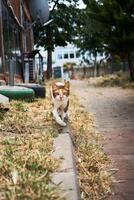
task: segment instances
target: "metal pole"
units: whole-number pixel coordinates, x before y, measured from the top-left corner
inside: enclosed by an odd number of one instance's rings
[[[0,1],[0,43],[1,51],[1,55],[0,55],[2,58],[3,71],[5,74],[5,64],[4,51],[4,45],[3,32],[3,28],[2,15],[2,4],[1,0]]]
[[[29,63],[27,63],[29,62],[25,63],[24,76],[24,81],[25,83],[29,83]]]
[[[9,65],[9,84],[10,86],[14,86],[14,61],[11,59],[10,58]]]

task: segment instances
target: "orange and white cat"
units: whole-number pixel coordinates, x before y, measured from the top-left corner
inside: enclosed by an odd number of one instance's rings
[[[58,82],[53,82],[51,88],[51,93],[53,105],[53,110],[52,112],[55,120],[58,124],[62,126],[66,126],[67,125],[64,120],[68,117],[68,113],[69,99],[70,89],[70,85],[69,81],[65,81],[64,83]]]

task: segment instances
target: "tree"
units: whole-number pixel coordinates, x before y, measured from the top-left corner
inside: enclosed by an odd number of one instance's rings
[[[35,40],[38,47],[40,46],[44,47],[45,51],[46,49],[48,53],[47,64],[47,77],[48,79],[51,78],[52,74],[52,51],[54,50],[55,46],[63,46],[67,45],[67,42],[69,42],[73,41],[74,32],[73,27],[74,22],[75,24],[75,15],[77,12],[77,4],[78,0],[63,0],[65,1],[59,0],[50,0],[49,2],[52,7],[50,11],[50,19],[53,19],[53,22],[50,24],[46,26],[42,27],[38,25],[39,26],[36,25],[34,33],[35,37]]]
[[[130,75],[131,81],[134,81],[134,67],[133,62],[134,42],[134,1],[132,0],[99,0],[100,1],[94,0],[84,0],[84,2],[87,6],[86,8],[87,14],[89,18],[94,20],[98,23],[101,23],[105,29],[104,29],[102,33],[103,37],[103,43],[106,50],[113,54],[118,54],[121,58],[123,60],[127,60],[130,72]],[[98,28],[98,33],[101,33],[102,29],[100,27],[96,27]]]
[[[75,43],[80,49],[80,50],[84,58],[85,53],[88,54],[89,60],[92,54],[93,58],[94,56],[94,61],[93,59],[94,65],[94,76],[96,76],[97,68],[97,64],[96,60],[97,56],[97,53],[101,53],[104,51],[103,42],[103,35],[101,30],[103,30],[103,27],[101,23],[91,18],[88,12],[88,11],[87,7],[86,9],[82,9],[79,16],[78,15],[77,22],[76,34],[77,36],[75,42]],[[85,60],[88,62],[90,62],[87,58],[83,60]]]

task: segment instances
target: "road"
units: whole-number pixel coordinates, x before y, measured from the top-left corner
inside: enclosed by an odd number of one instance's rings
[[[99,133],[103,134],[105,139],[103,144],[104,150],[110,157],[112,162],[112,166],[118,170],[115,175],[116,181],[114,184],[114,189],[115,195],[113,200],[134,200],[134,90],[128,89],[124,89],[117,87],[110,88],[108,87],[102,88],[90,86],[86,81],[73,80],[71,83],[72,88],[76,95],[80,98],[80,102],[84,105],[86,110],[90,112],[94,113],[96,121],[96,128],[99,132]]]

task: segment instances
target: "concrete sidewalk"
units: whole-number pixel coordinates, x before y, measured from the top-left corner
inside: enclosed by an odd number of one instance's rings
[[[92,87],[87,84],[86,81],[72,81],[72,84],[75,91],[80,98],[81,102],[85,107],[86,110],[95,114],[96,122],[96,127],[97,131],[103,134],[104,138],[103,145],[105,153],[108,154],[112,162],[112,168],[115,169],[116,174],[114,175],[116,180],[113,185],[114,186],[113,191],[115,195],[107,200],[134,200],[134,90],[128,89],[124,89],[117,87],[109,88],[111,87],[102,88]]]
[[[60,184],[61,194],[63,196],[68,200],[80,200],[80,193],[77,176],[75,160],[72,142],[71,139],[68,128],[63,128],[62,132],[59,135],[55,140],[54,142],[54,146],[55,150],[54,155],[56,158],[63,158],[63,160],[58,171],[57,172],[53,174],[53,181],[56,185]]]

